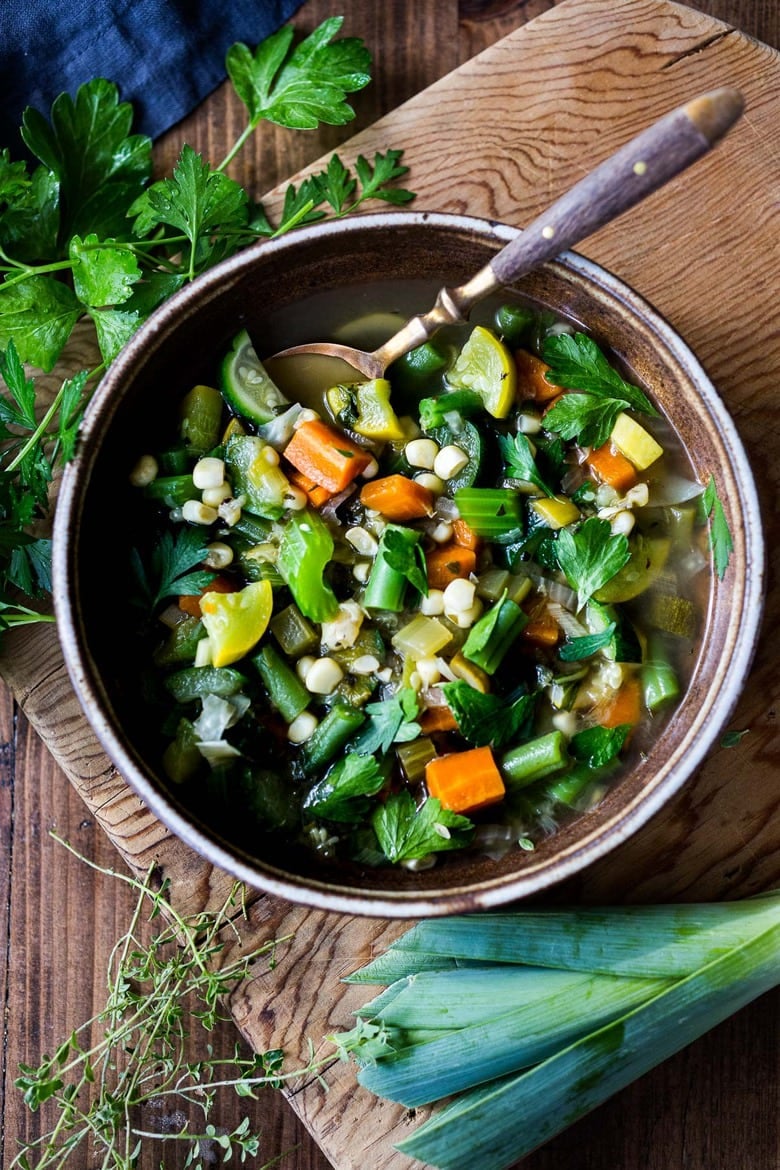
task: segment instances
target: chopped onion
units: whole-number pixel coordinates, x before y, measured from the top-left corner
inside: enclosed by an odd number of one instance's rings
[[[672,506],[685,503],[699,496],[704,489],[701,484],[678,475],[668,474],[661,480],[651,483],[648,505],[657,507]]]

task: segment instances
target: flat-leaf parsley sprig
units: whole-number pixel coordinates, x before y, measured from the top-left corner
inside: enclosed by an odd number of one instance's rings
[[[30,107],[22,115],[22,137],[35,162],[13,161],[7,149],[0,150],[0,370],[7,392],[0,406],[0,628],[42,619],[28,603],[49,591],[50,542],[36,527],[50,518],[49,486],[58,468],[71,457],[87,390],[152,311],[190,280],[247,245],[329,215],[346,216],[371,198],[402,205],[414,195],[394,184],[407,172],[398,149],[356,159],[353,171],[335,154],[324,170],[287,187],[278,221],[272,224],[264,208],[225,171],[247,139],[263,120],[294,129],[316,129],[320,124],[343,125],[355,116],[347,97],[365,87],[371,80],[371,56],[361,39],[339,36],[344,18],[333,15],[298,43],[287,25],[252,50],[242,43],[231,46],[226,61],[229,77],[248,114],[247,125],[217,166],[185,144],[171,175],[152,182],[152,142],[147,136],[132,132],[133,112],[111,81],[99,77],[54,100],[49,117]],[[42,409],[34,381],[24,374],[23,363],[49,373],[60,358],[78,321],[91,322],[102,360],[95,370],[69,373],[40,425],[36,420]]]
[[[230,1057],[215,1056],[206,1034],[201,1045],[206,1055],[193,1063],[186,1058],[190,1028],[210,1032],[225,1015],[221,1003],[238,984],[257,973],[257,962],[264,961],[273,968],[276,950],[289,939],[273,939],[234,957],[226,955],[225,943],[242,915],[244,888],[237,882],[219,909],[190,916],[179,915],[168,901],[167,882],[155,889],[151,872],[142,880],[97,866],[55,837],[86,864],[131,886],[138,894],[129,925],[114,947],[107,974],[107,1001],[99,1015],[76,1028],[51,1056],[44,1056],[37,1067],[22,1065],[15,1083],[31,1111],[46,1107],[55,1117],[50,1130],[20,1148],[8,1170],[25,1170],[93,1164],[114,1170],[131,1170],[149,1144],[186,1144],[188,1166],[207,1153],[207,1145],[220,1147],[222,1162],[235,1155],[240,1163],[259,1152],[260,1136],[252,1132],[248,1116],[229,1134],[218,1132],[210,1120],[218,1090],[232,1089],[239,1097],[254,1097],[259,1086],[279,1087],[291,1080],[316,1074],[334,1058],[310,1059],[306,1067],[285,1071],[283,1052],[275,1049],[259,1054],[243,1054],[238,1044]],[[143,1128],[145,1119],[163,1106],[168,1114],[185,1105],[195,1105],[203,1114],[203,1131],[160,1132]]]

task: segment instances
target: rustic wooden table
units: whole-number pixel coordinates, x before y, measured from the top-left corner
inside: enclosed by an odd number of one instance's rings
[[[38,1121],[23,1106],[13,1083],[19,1061],[33,1063],[103,1005],[108,953],[129,919],[133,898],[123,885],[86,867],[50,837],[53,828],[104,868],[121,864],[115,849],[49,755],[8,690],[0,688],[0,932],[2,940],[0,987],[3,1009],[3,1037],[0,1052],[0,1166],[9,1166],[18,1139],[34,1137]],[[650,1074],[526,1161],[527,1170],[640,1170],[778,1170],[780,1162],[780,1063],[778,1059],[780,1003],[777,994],[765,997]],[[345,0],[334,8],[345,14],[345,31],[364,38],[375,55],[375,82],[356,99],[357,123],[304,136],[271,129],[261,131],[251,156],[257,173],[242,173],[242,180],[260,194],[522,24],[556,5],[548,0]],[[281,1155],[286,1170],[325,1170],[331,1165],[282,1098],[269,1090],[256,1104],[227,1097],[219,1102],[218,1125],[232,1128],[247,1110],[264,1137],[259,1165]],[[237,103],[223,86],[193,115],[157,145],[159,169],[168,171],[184,139],[213,159],[241,122]],[[697,0],[690,5],[780,49],[778,0]],[[329,0],[308,0],[293,23],[308,30],[334,10]],[[233,1024],[227,1024],[212,1037],[217,1051],[231,1052],[235,1039]],[[166,1151],[164,1165],[171,1170],[183,1165],[183,1154]],[[141,1170],[159,1166],[158,1158],[143,1156]]]

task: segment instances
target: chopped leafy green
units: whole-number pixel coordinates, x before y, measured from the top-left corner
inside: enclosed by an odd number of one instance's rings
[[[642,390],[622,378],[593,339],[583,332],[577,332],[572,335],[565,333],[548,336],[543,345],[543,358],[550,368],[545,375],[548,381],[563,388],[575,390],[605,399],[620,400],[629,407],[642,413],[657,415],[657,411]]]
[[[410,793],[405,790],[390,797],[387,802],[376,809],[372,817],[372,824],[381,848],[388,860],[394,863],[420,859],[432,853],[463,848],[469,843],[473,829],[472,822],[467,818],[442,807],[439,799],[429,797],[418,810]]]
[[[456,680],[442,685],[442,690],[458,725],[459,732],[470,743],[477,747],[490,745],[500,747],[525,737],[530,729],[537,696],[528,693],[522,687],[504,698],[494,694],[479,692],[464,680]]]
[[[555,547],[557,560],[571,587],[578,594],[578,607],[582,608],[592,595],[616,574],[630,558],[629,542],[624,534],[612,534],[609,522],[595,517],[589,517],[575,530],[561,529]]]
[[[603,630],[596,633],[570,639],[559,648],[558,655],[563,661],[570,662],[579,661],[591,656],[610,644],[615,633],[616,624],[613,620]]]
[[[370,805],[369,798],[376,794],[385,782],[385,776],[375,757],[352,752],[336,762],[327,773],[308,793],[303,804],[304,810],[314,816],[335,821],[357,823],[364,818]]]
[[[353,742],[352,747],[354,751],[363,754],[370,754],[374,752],[387,752],[393,743],[410,741],[420,735],[420,727],[416,720],[418,712],[418,700],[414,691],[409,687],[400,689],[393,697],[381,701],[368,704],[364,709],[370,720]]]
[[[701,498],[702,509],[709,522],[709,536],[717,576],[722,580],[725,575],[733,548],[733,540],[721,501],[718,495],[714,478],[711,474]]]
[[[576,733],[569,742],[569,750],[572,756],[592,768],[604,767],[619,755],[631,730],[631,724],[623,724],[612,728],[594,726]]]
[[[499,436],[499,444],[505,465],[505,472],[508,477],[531,483],[550,498],[556,495],[543,480],[537,468],[533,452],[528,437],[520,432],[512,436]]]
[[[131,566],[140,595],[140,602],[153,610],[164,599],[173,595],[197,595],[212,582],[215,573],[202,568],[192,572],[195,567],[202,564],[209,539],[208,530],[202,527],[186,526],[176,531],[166,530],[155,544],[148,559],[149,572],[137,548],[131,551]]]

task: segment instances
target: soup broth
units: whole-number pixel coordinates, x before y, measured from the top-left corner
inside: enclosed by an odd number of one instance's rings
[[[710,568],[696,485],[685,451],[642,387],[574,323],[513,296],[482,305],[467,325],[449,327],[391,367],[385,379],[360,384],[340,369],[296,365],[293,358],[265,368],[258,355],[312,338],[312,320],[325,337],[372,349],[433,298],[429,282],[354,289],[342,302],[319,298],[269,319],[263,338],[240,334],[218,370],[203,370],[204,384],[188,391],[171,433],[155,435],[132,469],[141,537],[132,558],[142,603],[139,632],[150,718],[159,728],[159,769],[204,819],[254,853],[298,851],[338,866],[423,868],[445,863],[449,852],[474,850],[494,856],[533,848],[563,820],[594,806],[637,753],[646,752],[686,689],[706,614]]]

